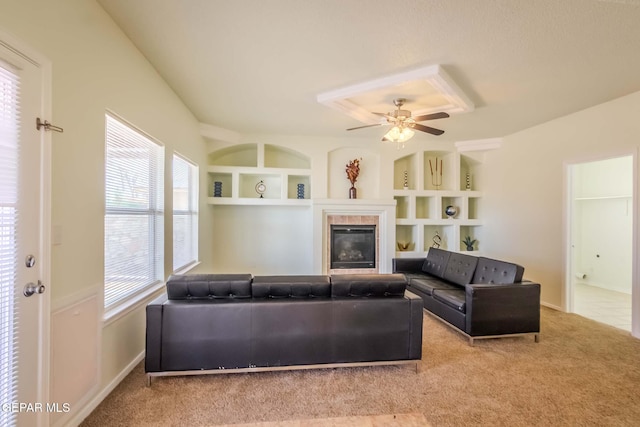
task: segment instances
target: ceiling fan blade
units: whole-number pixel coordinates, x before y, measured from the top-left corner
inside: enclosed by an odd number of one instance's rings
[[[383,124],[371,124],[373,125],[368,125],[362,126],[346,129],[348,131],[360,129],[364,128],[380,126]]]
[[[442,135],[445,131],[438,129],[422,125],[417,123],[414,123],[409,125],[411,128],[425,132],[434,135]]]
[[[413,119],[417,122],[429,120],[439,119],[451,117],[448,113],[444,112],[439,112],[435,113],[413,117]]]

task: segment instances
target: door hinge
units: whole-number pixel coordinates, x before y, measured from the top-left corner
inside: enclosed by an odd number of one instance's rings
[[[63,128],[56,126],[52,124],[46,120],[42,121],[39,117],[36,120],[36,126],[38,131],[39,129],[43,128],[47,131],[54,131],[62,133],[63,132]]]

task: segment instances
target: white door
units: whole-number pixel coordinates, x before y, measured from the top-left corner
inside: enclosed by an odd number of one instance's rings
[[[47,358],[48,322],[43,322],[44,316],[48,314],[48,299],[43,286],[48,264],[43,248],[43,221],[44,214],[43,205],[48,205],[43,196],[43,171],[49,172],[43,161],[43,131],[36,130],[36,117],[40,117],[43,110],[43,71],[37,64],[8,46],[0,34],[0,401],[0,425],[38,426],[46,423],[48,388]],[[25,287],[31,283],[32,296],[25,296]]]

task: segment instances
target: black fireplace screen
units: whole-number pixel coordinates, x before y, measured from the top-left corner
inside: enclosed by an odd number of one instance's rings
[[[376,251],[376,225],[331,225],[331,256],[330,269],[376,268]]]

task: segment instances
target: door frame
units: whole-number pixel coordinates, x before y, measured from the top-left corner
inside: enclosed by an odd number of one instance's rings
[[[40,295],[42,300],[38,336],[39,350],[37,394],[39,402],[43,404],[49,402],[50,390],[50,368],[51,348],[50,344],[51,288],[51,207],[52,152],[51,147],[52,139],[51,132],[41,130],[40,135],[41,152],[40,213],[41,226],[39,235],[41,255],[40,263],[41,267],[41,279],[47,291]],[[44,120],[52,118],[52,63],[48,58],[14,35],[0,28],[0,45],[34,65],[40,70],[42,92],[40,106],[39,117]],[[49,414],[45,411],[37,413],[37,426],[44,426],[49,425]],[[33,126],[35,126],[35,118],[33,118]]]
[[[640,338],[640,273],[639,268],[640,264],[639,235],[639,225],[638,215],[640,211],[640,206],[638,198],[639,185],[638,162],[638,147],[627,150],[616,151],[571,159],[563,162],[563,204],[564,208],[563,225],[563,253],[564,261],[562,307],[565,312],[573,313],[573,295],[572,260],[573,254],[572,243],[573,191],[573,183],[571,173],[571,167],[579,164],[631,156],[632,160],[632,255],[632,275],[632,327],[631,334],[636,338]]]

